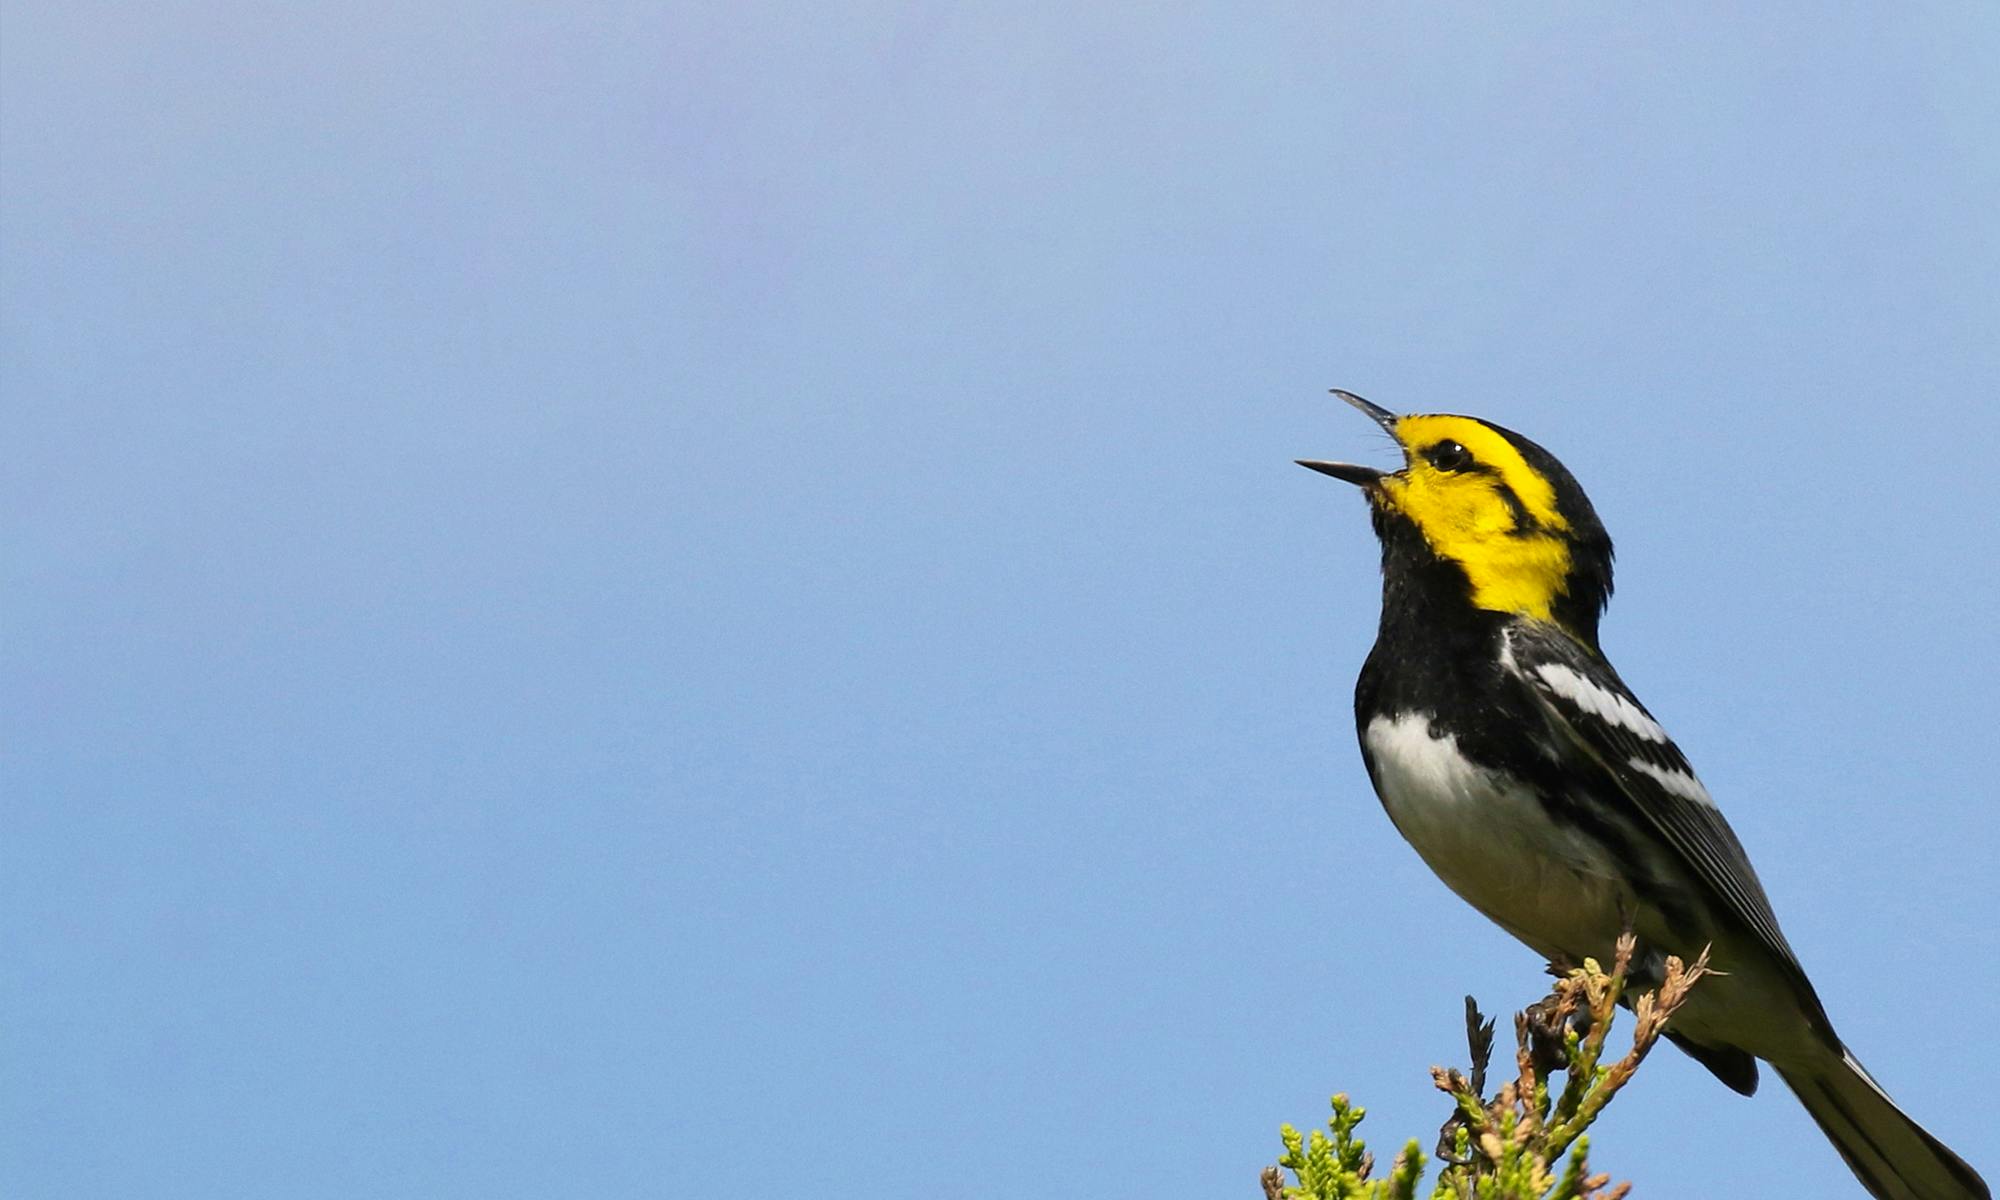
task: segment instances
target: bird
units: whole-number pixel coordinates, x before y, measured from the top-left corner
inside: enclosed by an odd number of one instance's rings
[[[1716,972],[1690,993],[1667,1036],[1734,1092],[1754,1093],[1762,1060],[1786,1082],[1868,1192],[1881,1200],[1990,1200],[1990,1190],[1970,1165],[1901,1110],[1840,1039],[1778,921],[1743,846],[1676,743],[1622,680],[1599,647],[1598,627],[1613,590],[1613,543],[1579,483],[1551,453],[1524,436],[1478,417],[1395,413],[1352,393],[1333,392],[1389,433],[1405,459],[1399,470],[1301,458],[1298,465],[1360,487],[1381,547],[1382,604],[1379,628],[1354,690],[1356,727],[1366,774],[1394,826],[1452,892],[1549,961],[1610,960],[1615,941],[1627,928],[1639,938],[1634,978],[1660,977],[1666,955],[1692,961],[1706,948]]]

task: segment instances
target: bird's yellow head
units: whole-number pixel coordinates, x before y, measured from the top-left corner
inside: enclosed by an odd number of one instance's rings
[[[1396,441],[1406,460],[1403,469],[1387,472],[1353,464],[1301,460],[1304,466],[1362,486],[1375,514],[1376,529],[1384,544],[1384,571],[1392,576],[1430,564],[1450,564],[1461,577],[1464,597],[1474,608],[1560,623],[1594,644],[1598,618],[1611,592],[1612,545],[1581,487],[1552,455],[1524,437],[1477,418],[1451,415],[1396,415],[1349,393],[1335,393],[1376,420]]]

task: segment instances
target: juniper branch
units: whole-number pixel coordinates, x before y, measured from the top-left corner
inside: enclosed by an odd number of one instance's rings
[[[1659,987],[1632,1000],[1632,1042],[1626,1053],[1608,1066],[1602,1065],[1607,1039],[1626,991],[1638,944],[1629,932],[1619,939],[1609,973],[1597,961],[1550,965],[1557,978],[1548,996],[1515,1016],[1515,1072],[1489,1098],[1486,1093],[1496,1022],[1483,1017],[1471,996],[1465,999],[1470,1072],[1432,1067],[1433,1084],[1452,1099],[1452,1113],[1440,1131],[1436,1157],[1443,1164],[1429,1197],[1437,1200],[1624,1200],[1631,1187],[1590,1168],[1587,1129],[1631,1078],[1701,978],[1710,972],[1706,950],[1691,965],[1668,956]],[[1304,1134],[1288,1125],[1280,1130],[1286,1153],[1259,1177],[1265,1200],[1415,1200],[1426,1161],[1415,1140],[1406,1144],[1382,1179],[1372,1178],[1374,1161],[1356,1131],[1366,1111],[1336,1094],[1326,1129]],[[1552,1077],[1565,1074],[1560,1092],[1552,1094]]]

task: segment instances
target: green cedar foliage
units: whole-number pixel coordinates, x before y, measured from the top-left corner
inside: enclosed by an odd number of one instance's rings
[[[1629,933],[1619,939],[1613,969],[1607,974],[1594,959],[1577,966],[1551,966],[1558,979],[1550,995],[1515,1017],[1516,1071],[1487,1098],[1486,1077],[1494,1039],[1494,1022],[1482,1019],[1471,997],[1465,999],[1472,1073],[1433,1067],[1433,1083],[1453,1099],[1453,1111],[1440,1134],[1436,1156],[1444,1165],[1425,1196],[1430,1200],[1622,1200],[1632,1187],[1590,1170],[1587,1128],[1631,1077],[1707,967],[1706,952],[1691,966],[1669,956],[1660,988],[1628,1002],[1636,1023],[1629,1052],[1614,1062],[1603,1064],[1604,1045],[1626,987],[1635,941]],[[1416,1200],[1427,1160],[1416,1138],[1405,1144],[1384,1176],[1375,1179],[1373,1157],[1355,1131],[1366,1111],[1336,1094],[1327,1128],[1304,1134],[1287,1124],[1280,1129],[1286,1153],[1261,1176],[1266,1200]]]

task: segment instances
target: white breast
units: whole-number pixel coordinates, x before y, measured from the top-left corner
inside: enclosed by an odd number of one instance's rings
[[[1602,954],[1621,926],[1619,876],[1598,842],[1550,820],[1535,793],[1467,760],[1451,736],[1433,734],[1428,719],[1416,713],[1392,718],[1376,717],[1362,735],[1373,760],[1380,797],[1394,824],[1425,861],[1454,892],[1545,956]]]

